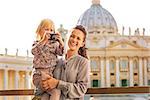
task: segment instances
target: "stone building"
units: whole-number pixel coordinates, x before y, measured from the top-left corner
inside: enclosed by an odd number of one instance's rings
[[[5,49],[5,53],[1,53],[0,56],[0,80],[1,78],[0,84],[0,88],[1,90],[10,89],[29,89],[33,88],[31,81],[32,60],[33,58],[28,56],[28,50],[26,56],[22,56],[18,55],[19,50],[17,48],[16,53],[17,54],[8,54],[8,51],[6,47]],[[8,97],[0,97],[0,100],[13,100],[15,98],[15,100],[25,100],[22,98],[27,98],[23,96],[17,97],[14,97],[10,96]],[[28,100],[32,99],[29,96]]]
[[[109,12],[101,6],[100,1],[101,0],[92,0],[92,4],[90,8],[85,11],[80,17],[77,23],[82,25],[87,29],[88,33],[86,44],[90,58],[91,66],[91,87],[108,87],[135,86],[145,86],[150,85],[150,36],[145,36],[145,31],[144,27],[142,33],[141,31],[140,33],[138,28],[136,29],[134,34],[132,36],[131,33],[131,28],[129,28],[129,32],[128,33],[124,33],[124,27],[123,27],[121,35],[118,31],[117,24],[110,12]]]

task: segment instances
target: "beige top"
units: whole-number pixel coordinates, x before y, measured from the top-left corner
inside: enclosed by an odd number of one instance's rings
[[[87,90],[90,79],[89,80],[90,73],[89,60],[79,55],[74,55],[65,62],[64,60],[59,60],[58,65],[55,69],[53,75],[54,73],[54,77],[60,79],[59,83],[57,87],[57,88],[61,90],[61,95],[60,100],[84,100],[84,96]]]

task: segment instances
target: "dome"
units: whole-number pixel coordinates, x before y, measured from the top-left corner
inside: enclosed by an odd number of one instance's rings
[[[117,34],[118,32],[118,30],[117,25],[115,20],[111,14],[112,13],[110,13],[100,5],[100,0],[92,0],[92,4],[90,8],[85,11],[80,17],[77,23],[79,25],[83,25],[87,30],[89,34],[92,33],[108,34]]]

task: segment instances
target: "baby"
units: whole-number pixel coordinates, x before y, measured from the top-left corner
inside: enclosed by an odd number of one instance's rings
[[[60,90],[56,89],[50,90],[52,91],[46,90],[46,91],[42,89],[41,85],[41,81],[46,79],[49,78],[49,74],[51,76],[53,76],[53,71],[57,63],[58,58],[58,54],[60,56],[64,55],[63,54],[64,49],[62,41],[58,40],[57,38],[58,34],[54,33],[54,23],[49,19],[43,19],[38,28],[36,34],[37,32],[37,41],[34,42],[31,51],[34,56],[33,61],[33,69],[34,67],[33,74],[33,84],[34,84],[36,88],[35,93],[36,96],[40,96],[41,98],[41,100],[59,100],[60,92]]]

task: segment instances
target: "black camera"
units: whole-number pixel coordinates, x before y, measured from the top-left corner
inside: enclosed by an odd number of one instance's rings
[[[49,33],[49,36],[50,34],[49,40],[52,40],[57,41],[58,37],[57,39],[57,34],[55,33]]]

